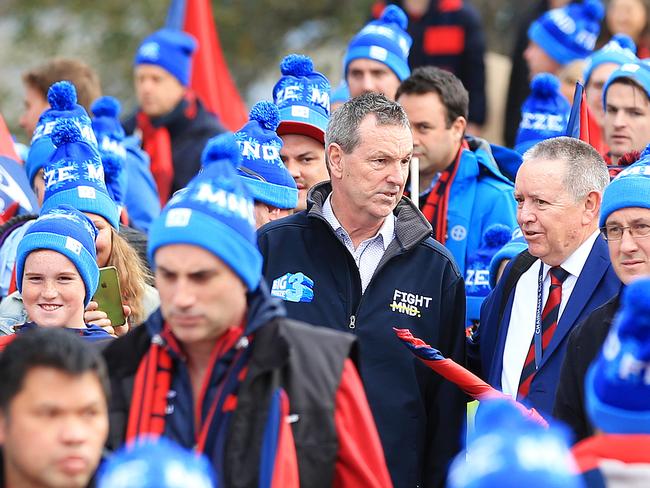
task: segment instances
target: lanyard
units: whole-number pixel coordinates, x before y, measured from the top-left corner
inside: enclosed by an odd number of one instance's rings
[[[538,369],[542,359],[542,310],[543,288],[543,274],[544,264],[540,260],[540,267],[538,275],[537,302],[534,335],[535,365],[536,370]]]

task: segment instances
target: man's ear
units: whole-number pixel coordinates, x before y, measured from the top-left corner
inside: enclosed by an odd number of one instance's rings
[[[584,201],[584,205],[583,224],[586,225],[591,223],[595,220],[598,221],[600,209],[602,201],[602,193],[597,191],[591,191],[587,196]]]
[[[451,128],[455,140],[462,141],[467,127],[467,121],[463,116],[459,116],[451,123]]]
[[[327,153],[327,157],[329,162],[329,167],[331,179],[341,179],[343,172],[343,158],[344,154],[342,148],[336,143],[332,143],[326,148]]]
[[[6,415],[4,411],[0,411],[0,446],[4,446],[6,437],[7,420]]]

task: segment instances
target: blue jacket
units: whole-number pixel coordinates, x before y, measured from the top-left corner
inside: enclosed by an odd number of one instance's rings
[[[140,148],[140,140],[133,135],[125,139],[123,144],[127,152],[126,161],[127,184],[124,201],[132,225],[146,233],[151,223],[160,213],[160,203],[157,188],[149,166],[149,157],[145,151]]]
[[[310,192],[307,210],[268,224],[258,231],[258,242],[264,258],[264,274],[275,296],[284,297],[288,317],[317,325],[354,333],[360,344],[360,372],[383,445],[388,466],[395,488],[443,486],[448,463],[460,447],[465,408],[465,397],[455,386],[442,380],[412,356],[396,337],[392,327],[406,328],[460,364],[464,364],[464,329],[465,301],[463,280],[448,251],[431,237],[431,226],[407,199],[403,199],[395,210],[396,219],[395,234],[365,292],[361,294],[361,280],[354,260],[322,215],[322,206],[331,189],[328,181],[315,186]]]
[[[510,180],[501,173],[493,156],[489,144],[481,139],[474,138],[470,141],[476,150],[462,150],[459,167],[450,191],[448,207],[448,237],[445,245],[452,254],[463,276],[468,260],[475,255],[482,243],[482,238],[487,228],[494,224],[503,224],[514,230],[517,226],[516,215],[516,203],[514,199],[514,186]]]
[[[622,285],[615,273],[610,261],[607,245],[600,236],[596,240],[564,310],[552,339],[546,350],[538,371],[533,380],[525,403],[544,413],[551,414],[568,337],[572,329],[586,318],[592,311],[606,302],[620,291]],[[511,288],[505,307],[502,320],[498,323],[499,310],[506,282],[514,261],[511,260],[497,286],[484,301],[481,311],[481,319],[478,334],[469,345],[470,363],[477,374],[481,375],[487,382],[496,388],[501,390],[501,379],[503,364],[503,356],[514,296],[515,287]],[[531,266],[538,266],[538,259]]]

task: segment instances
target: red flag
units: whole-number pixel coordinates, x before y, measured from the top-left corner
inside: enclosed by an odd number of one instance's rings
[[[198,41],[198,48],[194,55],[191,80],[191,87],[205,104],[208,110],[218,115],[223,124],[230,130],[238,130],[248,119],[247,109],[232,78],[222,51],[212,10],[210,0],[173,0],[170,8],[167,23],[168,27],[182,26],[182,30],[194,36]],[[178,17],[182,16],[182,23]]]
[[[19,162],[21,161],[15,150],[14,146],[14,142],[2,115],[0,115],[0,155],[9,157],[14,160]]]
[[[608,150],[602,139],[602,132],[600,127],[588,106],[586,98],[586,91],[581,83],[577,81],[569,120],[567,125],[566,136],[577,138],[589,144],[597,150],[599,154],[605,156]]]

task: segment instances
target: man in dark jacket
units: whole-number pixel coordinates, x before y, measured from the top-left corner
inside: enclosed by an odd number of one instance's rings
[[[326,152],[331,181],[316,185],[310,193],[307,210],[267,225],[259,230],[260,249],[265,258],[264,276],[272,286],[272,294],[285,300],[289,316],[334,329],[355,333],[360,343],[360,371],[381,438],[394,485],[398,487],[443,486],[449,461],[459,449],[465,408],[465,399],[456,387],[441,380],[412,358],[395,337],[392,327],[410,328],[413,333],[459,363],[464,361],[464,329],[465,301],[463,280],[448,251],[431,237],[431,226],[409,200],[402,197],[413,148],[413,142],[406,114],[401,106],[381,95],[367,93],[347,102],[332,114],[326,134]]]
[[[636,164],[626,169],[605,189],[600,217],[601,233],[607,241],[612,267],[623,284],[627,285],[640,278],[650,276],[650,193],[650,154],[645,154]],[[584,394],[585,375],[590,364],[597,356],[609,332],[614,317],[619,307],[620,295],[616,296],[592,313],[569,336],[566,354],[562,368],[553,412],[555,416],[569,425],[573,430],[578,441],[594,434],[594,429],[586,412]]]
[[[148,254],[155,267],[156,284],[161,296],[161,310],[143,325],[105,349],[114,393],[110,407],[111,428],[108,446],[115,448],[142,435],[162,435],[209,457],[221,487],[298,486],[319,487],[342,486],[389,487],[390,482],[377,432],[357,372],[350,358],[354,344],[353,336],[316,329],[285,318],[283,309],[270,296],[261,280],[262,258],[256,244],[253,203],[234,169],[240,163],[240,152],[233,135],[222,135],[210,141],[204,151],[204,168],[184,190],[173,197],[150,229]]]
[[[151,159],[151,170],[158,188],[161,205],[165,203],[174,192],[184,187],[199,170],[201,165],[201,152],[209,138],[225,131],[213,113],[207,112],[199,98],[189,87],[191,71],[192,56],[197,46],[194,37],[179,31],[162,29],[145,38],[135,55],[135,87],[139,108],[135,115],[124,122],[124,127],[128,135],[136,132],[141,136],[143,147]]]

